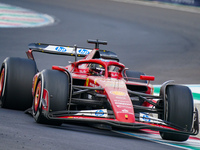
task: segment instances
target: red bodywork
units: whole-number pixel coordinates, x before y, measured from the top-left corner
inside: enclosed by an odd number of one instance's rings
[[[132,82],[126,81],[123,77],[122,72],[125,68],[125,66],[124,65],[120,63],[115,61],[98,59],[92,59],[94,55],[98,49],[94,49],[93,51],[81,60],[73,63],[63,68],[57,66],[53,66],[52,69],[54,70],[65,71],[66,68],[71,74],[73,79],[81,79],[85,80],[85,82],[84,86],[93,87],[100,87],[104,88],[104,91],[96,91],[98,92],[106,95],[112,107],[115,117],[115,119],[110,119],[95,117],[72,116],[64,116],[60,118],[75,118],[96,119],[110,120],[130,123],[135,123],[135,118],[134,109],[131,100],[127,91],[127,87],[126,84],[129,84],[146,86],[149,89],[145,92],[148,94],[153,94],[153,87],[149,83],[145,84],[137,82]],[[104,76],[92,76],[90,75],[88,65],[86,65],[90,63],[97,63],[101,65],[105,68],[105,72]],[[115,66],[119,68],[118,72],[110,71],[108,70],[109,66]],[[36,74],[33,81],[33,90],[31,91],[35,91],[38,74]],[[154,77],[150,76],[141,76],[141,79],[146,80],[154,80]],[[29,58],[33,59],[31,50],[29,50],[28,53]],[[150,106],[150,104],[146,102],[142,105],[149,106]]]

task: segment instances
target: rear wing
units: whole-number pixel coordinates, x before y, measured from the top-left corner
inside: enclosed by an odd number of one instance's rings
[[[51,44],[37,43],[31,43],[28,45],[29,49],[29,50],[39,52],[47,53],[52,54],[63,55],[79,57],[84,57],[90,53],[93,49],[89,48],[78,47],[75,45],[76,46],[71,46],[55,45]],[[99,55],[95,58],[100,58],[114,60],[119,61],[119,60],[116,54],[113,52],[105,50],[98,50]],[[33,59],[34,59],[32,53],[28,52],[27,53],[28,58]]]
[[[41,52],[46,53],[62,55],[75,56],[77,51],[77,56],[79,57],[83,57],[89,54],[92,50],[93,49],[83,48],[74,46],[70,46],[54,45],[50,44],[36,43],[32,43],[28,45],[29,49],[33,51]]]

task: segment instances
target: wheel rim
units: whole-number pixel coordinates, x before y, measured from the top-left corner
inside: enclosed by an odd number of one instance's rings
[[[5,73],[4,67],[1,72],[0,79],[0,98],[2,95],[4,83],[4,79]]]
[[[40,80],[37,86],[35,95],[34,100],[34,112],[37,112],[39,107],[40,100],[41,94],[41,82]]]

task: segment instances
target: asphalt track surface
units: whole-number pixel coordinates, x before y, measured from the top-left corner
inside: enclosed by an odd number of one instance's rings
[[[53,16],[56,20],[54,24],[48,26],[35,28],[18,28],[12,29],[0,28],[0,63],[7,57],[26,57],[25,53],[28,44],[33,42],[50,43],[69,45],[77,44],[79,46],[94,47],[86,43],[86,39],[99,39],[108,41],[108,45],[100,48],[113,51],[117,53],[119,58],[128,68],[144,72],[150,75],[155,75],[156,79],[152,84],[160,84],[167,80],[174,79],[176,83],[193,84],[199,84],[200,74],[200,59],[200,15],[197,13],[192,13],[161,8],[144,6],[135,4],[123,3],[106,0],[55,0],[20,0],[16,1],[10,0],[0,0],[0,2],[18,6]],[[32,118],[20,111],[0,109],[0,149],[59,149],[153,149],[179,149],[176,148],[118,134],[111,131],[101,130],[85,126],[71,125],[65,124],[60,127],[47,126],[36,124]],[[66,65],[69,60],[74,61],[73,57],[58,57],[46,55],[35,54],[37,63],[39,70],[47,67],[51,67],[50,63],[56,65]]]

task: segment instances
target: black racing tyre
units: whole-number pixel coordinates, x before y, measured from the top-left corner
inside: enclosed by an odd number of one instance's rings
[[[32,108],[32,110],[33,116],[37,123],[53,125],[60,125],[63,123],[59,121],[53,121],[49,119],[48,118],[48,114],[49,112],[62,111],[67,109],[67,105],[69,96],[69,79],[68,75],[63,72],[55,70],[43,70],[40,74],[38,78],[38,80],[35,92],[34,97]],[[49,99],[47,100],[49,101],[44,103],[48,104],[48,107],[44,109],[42,101],[43,97],[43,93],[44,89],[47,90]]]
[[[37,69],[36,64],[33,60],[21,58],[19,58],[10,57],[5,59],[2,65],[1,70],[0,89],[0,93],[1,107],[10,109],[23,110],[30,108],[32,104],[32,81],[34,76],[37,72]]]
[[[166,89],[166,104],[167,102],[165,113],[165,120],[178,126],[179,127],[183,128],[187,131],[190,132],[192,127],[193,118],[193,114],[194,108],[193,99],[191,91],[188,87],[179,85],[168,85]],[[182,141],[186,141],[189,137],[189,135],[179,134],[163,132],[160,132],[161,137],[166,140]]]
[[[137,80],[140,79],[140,75],[146,75],[144,73],[136,71],[128,70],[126,70],[124,75],[124,72],[123,75],[125,77],[129,77],[128,80],[129,81],[138,82],[143,83],[147,83],[147,81],[145,80]],[[139,78],[137,79],[130,79],[132,78]]]

